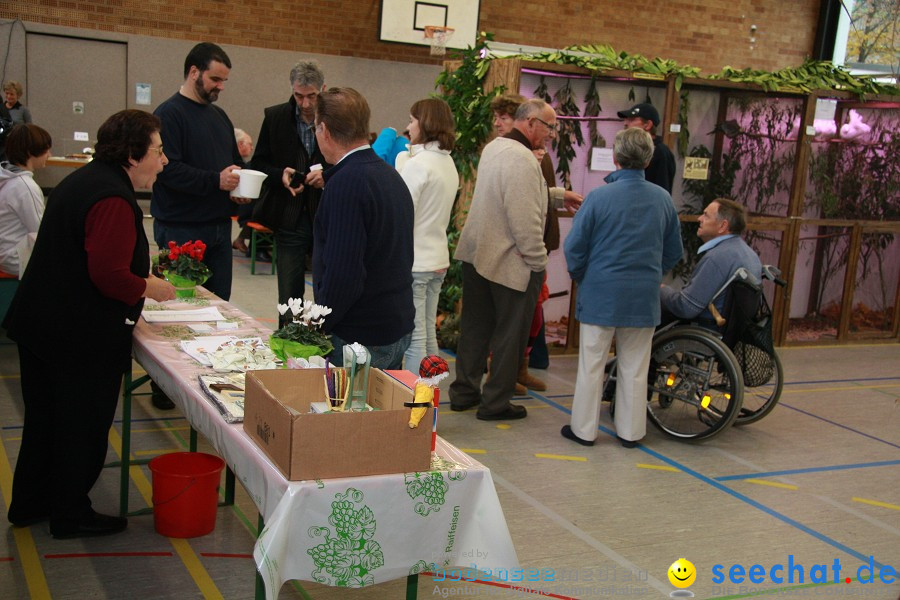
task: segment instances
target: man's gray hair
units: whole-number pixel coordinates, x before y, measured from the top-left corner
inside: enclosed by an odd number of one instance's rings
[[[324,84],[324,75],[320,67],[316,61],[300,61],[293,66],[290,75],[290,81],[291,85],[298,84],[302,86],[311,86],[317,90],[321,90]]]
[[[614,156],[620,168],[625,169],[645,169],[653,157],[654,148],[653,141],[649,133],[637,127],[632,127],[620,131],[616,134],[614,142]]]
[[[519,121],[540,115],[549,105],[541,99],[528,99],[519,106],[515,114],[515,120]]]
[[[244,138],[249,138],[250,136],[243,130],[239,128],[234,128],[234,131],[236,142],[240,143]]]

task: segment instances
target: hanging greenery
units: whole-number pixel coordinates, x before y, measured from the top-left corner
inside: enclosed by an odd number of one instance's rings
[[[686,157],[690,139],[690,132],[688,126],[688,119],[690,103],[688,90],[682,89],[680,93],[680,103],[678,119],[679,119],[680,129],[678,135],[678,139],[677,148],[681,157]]]
[[[556,172],[562,177],[563,185],[567,190],[571,190],[571,172],[570,163],[576,156],[576,146],[583,146],[584,140],[580,121],[575,119],[558,119],[558,134],[551,144],[557,156],[557,167]],[[559,88],[554,97],[557,115],[562,116],[579,117],[580,113],[574,92],[571,88],[570,81],[566,80],[565,85]]]
[[[897,86],[880,83],[871,76],[850,74],[847,70],[828,61],[816,61],[808,59],[799,67],[791,67],[772,72],[746,68],[740,70],[725,66],[720,74],[711,75],[709,79],[725,79],[731,81],[757,84],[767,91],[792,91],[808,93],[814,90],[828,89],[850,91],[862,98],[867,94],[899,94],[900,90]]]
[[[878,82],[874,76],[852,75],[847,70],[828,61],[816,61],[807,59],[800,67],[790,67],[773,72],[751,69],[735,69],[729,66],[724,67],[720,73],[707,76],[705,78],[757,84],[767,91],[808,92],[818,89],[844,90],[857,94],[861,99],[867,94],[900,95],[900,87]],[[523,59],[559,64],[571,64],[593,71],[600,72],[613,69],[643,74],[651,78],[664,79],[669,76],[675,76],[675,90],[680,91],[685,77],[701,77],[699,68],[686,65],[680,65],[673,60],[658,58],[649,59],[640,54],[630,54],[623,51],[617,52],[609,45],[592,44],[570,46],[557,51],[520,55]]]
[[[552,103],[552,99],[548,91],[548,86],[544,76],[540,76],[539,84],[534,93],[535,98],[540,99],[548,103]]]
[[[592,78],[585,99],[585,106],[583,115],[586,117],[598,117],[602,111],[596,78]],[[606,141],[599,132],[597,120],[589,119],[587,123],[589,141],[592,148],[595,147],[602,148],[606,147]],[[587,161],[589,165],[591,161],[591,156],[588,152]]]
[[[457,70],[440,72],[435,84],[443,89],[438,96],[447,101],[455,118],[456,130],[456,145],[452,156],[462,180],[471,179],[477,166],[481,150],[492,130],[492,115],[490,104],[493,99],[503,93],[505,87],[499,87],[489,92],[484,92],[483,83],[490,65],[490,59],[485,58],[486,42],[493,40],[493,34],[482,32],[475,46],[451,54],[451,58],[460,59],[461,63]]]

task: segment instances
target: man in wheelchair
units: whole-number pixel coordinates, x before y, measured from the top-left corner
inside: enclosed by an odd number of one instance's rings
[[[680,291],[666,285],[660,286],[660,299],[662,307],[662,327],[676,319],[690,320],[710,329],[717,329],[716,320],[709,307],[711,301],[719,313],[724,312],[728,291],[713,300],[714,296],[739,268],[744,268],[759,282],[762,276],[761,262],[757,254],[740,236],[746,227],[745,208],[730,198],[717,198],[708,205],[699,219],[698,237],[705,243],[697,250],[701,257],[693,272],[690,280]]]

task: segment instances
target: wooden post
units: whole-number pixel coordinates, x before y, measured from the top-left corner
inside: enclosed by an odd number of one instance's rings
[[[861,227],[860,223],[854,223],[851,228],[851,233],[848,252],[848,258],[845,272],[837,337],[837,342],[847,342],[852,312],[853,295],[861,245]]]
[[[677,121],[680,104],[680,97],[675,88],[675,77],[670,75],[666,80],[666,93],[664,107],[664,116],[661,124],[662,130],[661,134],[663,141],[674,153],[677,146],[677,134],[671,131],[671,124]]]

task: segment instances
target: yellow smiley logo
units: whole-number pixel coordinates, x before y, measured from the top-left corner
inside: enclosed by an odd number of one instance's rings
[[[697,572],[693,564],[689,561],[683,558],[679,558],[669,567],[668,576],[670,583],[677,588],[686,588],[691,586],[694,582],[696,578]]]

